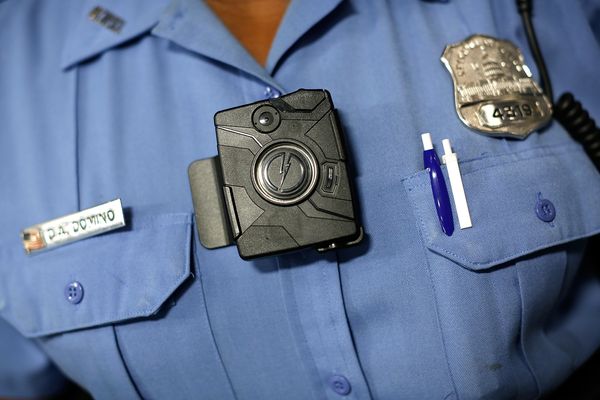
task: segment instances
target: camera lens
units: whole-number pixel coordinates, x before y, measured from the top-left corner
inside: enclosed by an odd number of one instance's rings
[[[262,105],[255,110],[252,115],[252,121],[255,129],[262,133],[269,133],[274,131],[278,128],[281,121],[281,117],[279,111],[274,107],[270,105]]]
[[[273,115],[269,112],[267,111],[260,114],[259,119],[259,123],[264,126],[266,126],[270,125],[273,121],[274,120]]]

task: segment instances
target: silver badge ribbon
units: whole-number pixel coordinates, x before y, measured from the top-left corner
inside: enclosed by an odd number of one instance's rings
[[[473,35],[461,42],[449,45],[445,48],[441,59],[450,73],[454,84],[455,107],[459,117],[468,127],[490,136],[524,139],[532,132],[548,123],[552,116],[552,105],[532,77],[531,71],[524,62],[524,58],[518,47],[508,41],[482,35]]]
[[[32,252],[46,249],[62,245],[119,228],[125,226],[124,217],[120,198],[112,201],[49,221],[26,228],[21,233],[21,237],[25,250],[28,254]]]

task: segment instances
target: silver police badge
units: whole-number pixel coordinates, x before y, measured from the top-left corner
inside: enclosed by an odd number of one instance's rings
[[[552,118],[552,104],[532,78],[531,71],[524,62],[524,57],[518,48],[510,42],[483,35],[474,35],[461,42],[447,46],[441,58],[451,75],[454,83],[455,105],[459,118],[470,128],[490,136],[524,139],[533,131],[547,124]]]

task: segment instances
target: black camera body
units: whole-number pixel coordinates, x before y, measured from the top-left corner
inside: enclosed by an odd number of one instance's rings
[[[337,119],[330,94],[324,90],[299,90],[283,97],[246,105],[218,112],[214,117],[219,153],[218,159],[200,160],[190,165],[190,177],[200,240],[206,248],[219,247],[231,239],[236,242],[240,256],[245,259],[276,254],[311,246],[324,250],[356,244],[362,237],[362,229],[357,221],[356,208],[349,176],[342,132]],[[214,191],[222,189],[222,196]]]

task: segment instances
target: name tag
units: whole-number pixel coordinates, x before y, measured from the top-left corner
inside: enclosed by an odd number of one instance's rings
[[[58,246],[123,227],[125,224],[122,207],[120,198],[112,201],[49,221],[26,228],[20,233],[26,253],[29,253]]]

